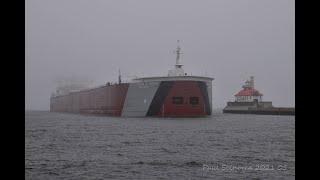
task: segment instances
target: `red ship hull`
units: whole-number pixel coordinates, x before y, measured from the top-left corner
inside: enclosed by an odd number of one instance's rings
[[[89,90],[71,93],[67,95],[51,98],[51,105],[50,109],[54,112],[61,112],[82,113],[103,114],[113,116],[120,116],[122,111],[124,102],[128,88],[128,83],[116,85],[106,86]]]
[[[160,106],[160,110],[148,114],[149,116],[168,117],[188,117],[203,116],[210,115],[211,111],[209,103],[205,100],[209,97],[205,94],[208,92],[202,92],[201,85],[203,85],[202,82],[186,81],[178,81],[176,82],[166,82],[170,86],[171,86],[168,90],[167,94],[164,98],[163,103],[158,102],[158,106]],[[190,103],[190,98],[198,98],[197,103]],[[174,102],[174,97],[178,97],[180,102]],[[160,86],[159,91],[164,91],[166,90]],[[166,93],[165,91],[161,93]]]
[[[50,109],[53,112],[88,113],[97,114],[102,114],[110,116],[140,117],[142,116],[165,117],[194,117],[211,115],[211,79],[205,79],[201,77],[184,77],[177,80],[177,78],[164,78],[162,77],[149,80],[147,79],[134,83],[126,83],[111,85],[107,85],[102,87],[70,93],[66,95],[57,96],[51,98]]]

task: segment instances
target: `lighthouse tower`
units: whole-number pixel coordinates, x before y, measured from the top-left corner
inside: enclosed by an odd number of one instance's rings
[[[252,76],[251,75],[250,80],[245,81],[245,85],[242,86],[243,89],[236,94],[235,97],[235,101],[238,102],[251,102],[255,101],[259,102],[263,101],[262,100],[263,93],[262,95],[258,90],[254,89],[254,77]]]

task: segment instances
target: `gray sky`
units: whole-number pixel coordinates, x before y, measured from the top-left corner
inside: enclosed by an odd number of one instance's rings
[[[50,95],[55,89],[57,79],[74,77],[94,80],[94,85],[101,85],[108,81],[117,81],[119,67],[124,78],[129,79],[133,76],[146,76],[167,75],[168,69],[172,68],[175,62],[175,55],[176,41],[181,39],[181,46],[183,53],[181,61],[184,65],[185,73],[196,75],[206,75],[216,78],[213,82],[213,108],[223,108],[228,100],[234,100],[233,95],[239,91],[243,83],[251,75],[255,76],[255,87],[264,94],[264,100],[272,101],[275,106],[295,106],[295,77],[294,0],[152,0],[27,0],[26,5],[26,65],[25,90],[26,110],[48,110]]]

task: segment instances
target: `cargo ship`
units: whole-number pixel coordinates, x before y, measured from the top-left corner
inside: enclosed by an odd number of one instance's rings
[[[254,77],[252,76],[251,75],[250,80],[245,81],[245,85],[242,86],[243,89],[238,92],[235,96],[235,101],[233,102],[227,102],[227,106],[223,109],[223,113],[248,114],[254,114],[275,115],[295,115],[295,108],[289,107],[275,107],[273,106],[271,101],[264,101],[262,100],[263,94],[254,88]]]
[[[176,62],[173,69],[169,70],[167,76],[148,77],[136,78],[127,83],[121,82],[121,75],[119,72],[118,83],[109,83],[99,87],[75,91],[69,90],[63,93],[58,91],[51,96],[50,101],[50,112],[63,112],[91,114],[101,114],[109,116],[136,117],[154,116],[155,117],[199,117],[211,115],[212,109],[212,84],[213,78],[202,76],[193,76],[185,73],[180,62],[181,49],[178,42],[176,52]]]

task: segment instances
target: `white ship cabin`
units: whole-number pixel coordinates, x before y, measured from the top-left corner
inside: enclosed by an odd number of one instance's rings
[[[256,101],[258,102],[262,102],[262,98],[263,94],[261,94],[258,90],[254,89],[254,77],[252,76],[251,75],[250,80],[245,81],[245,85],[241,86],[244,88],[242,90],[238,92],[235,96],[235,101],[238,102],[252,102]]]

